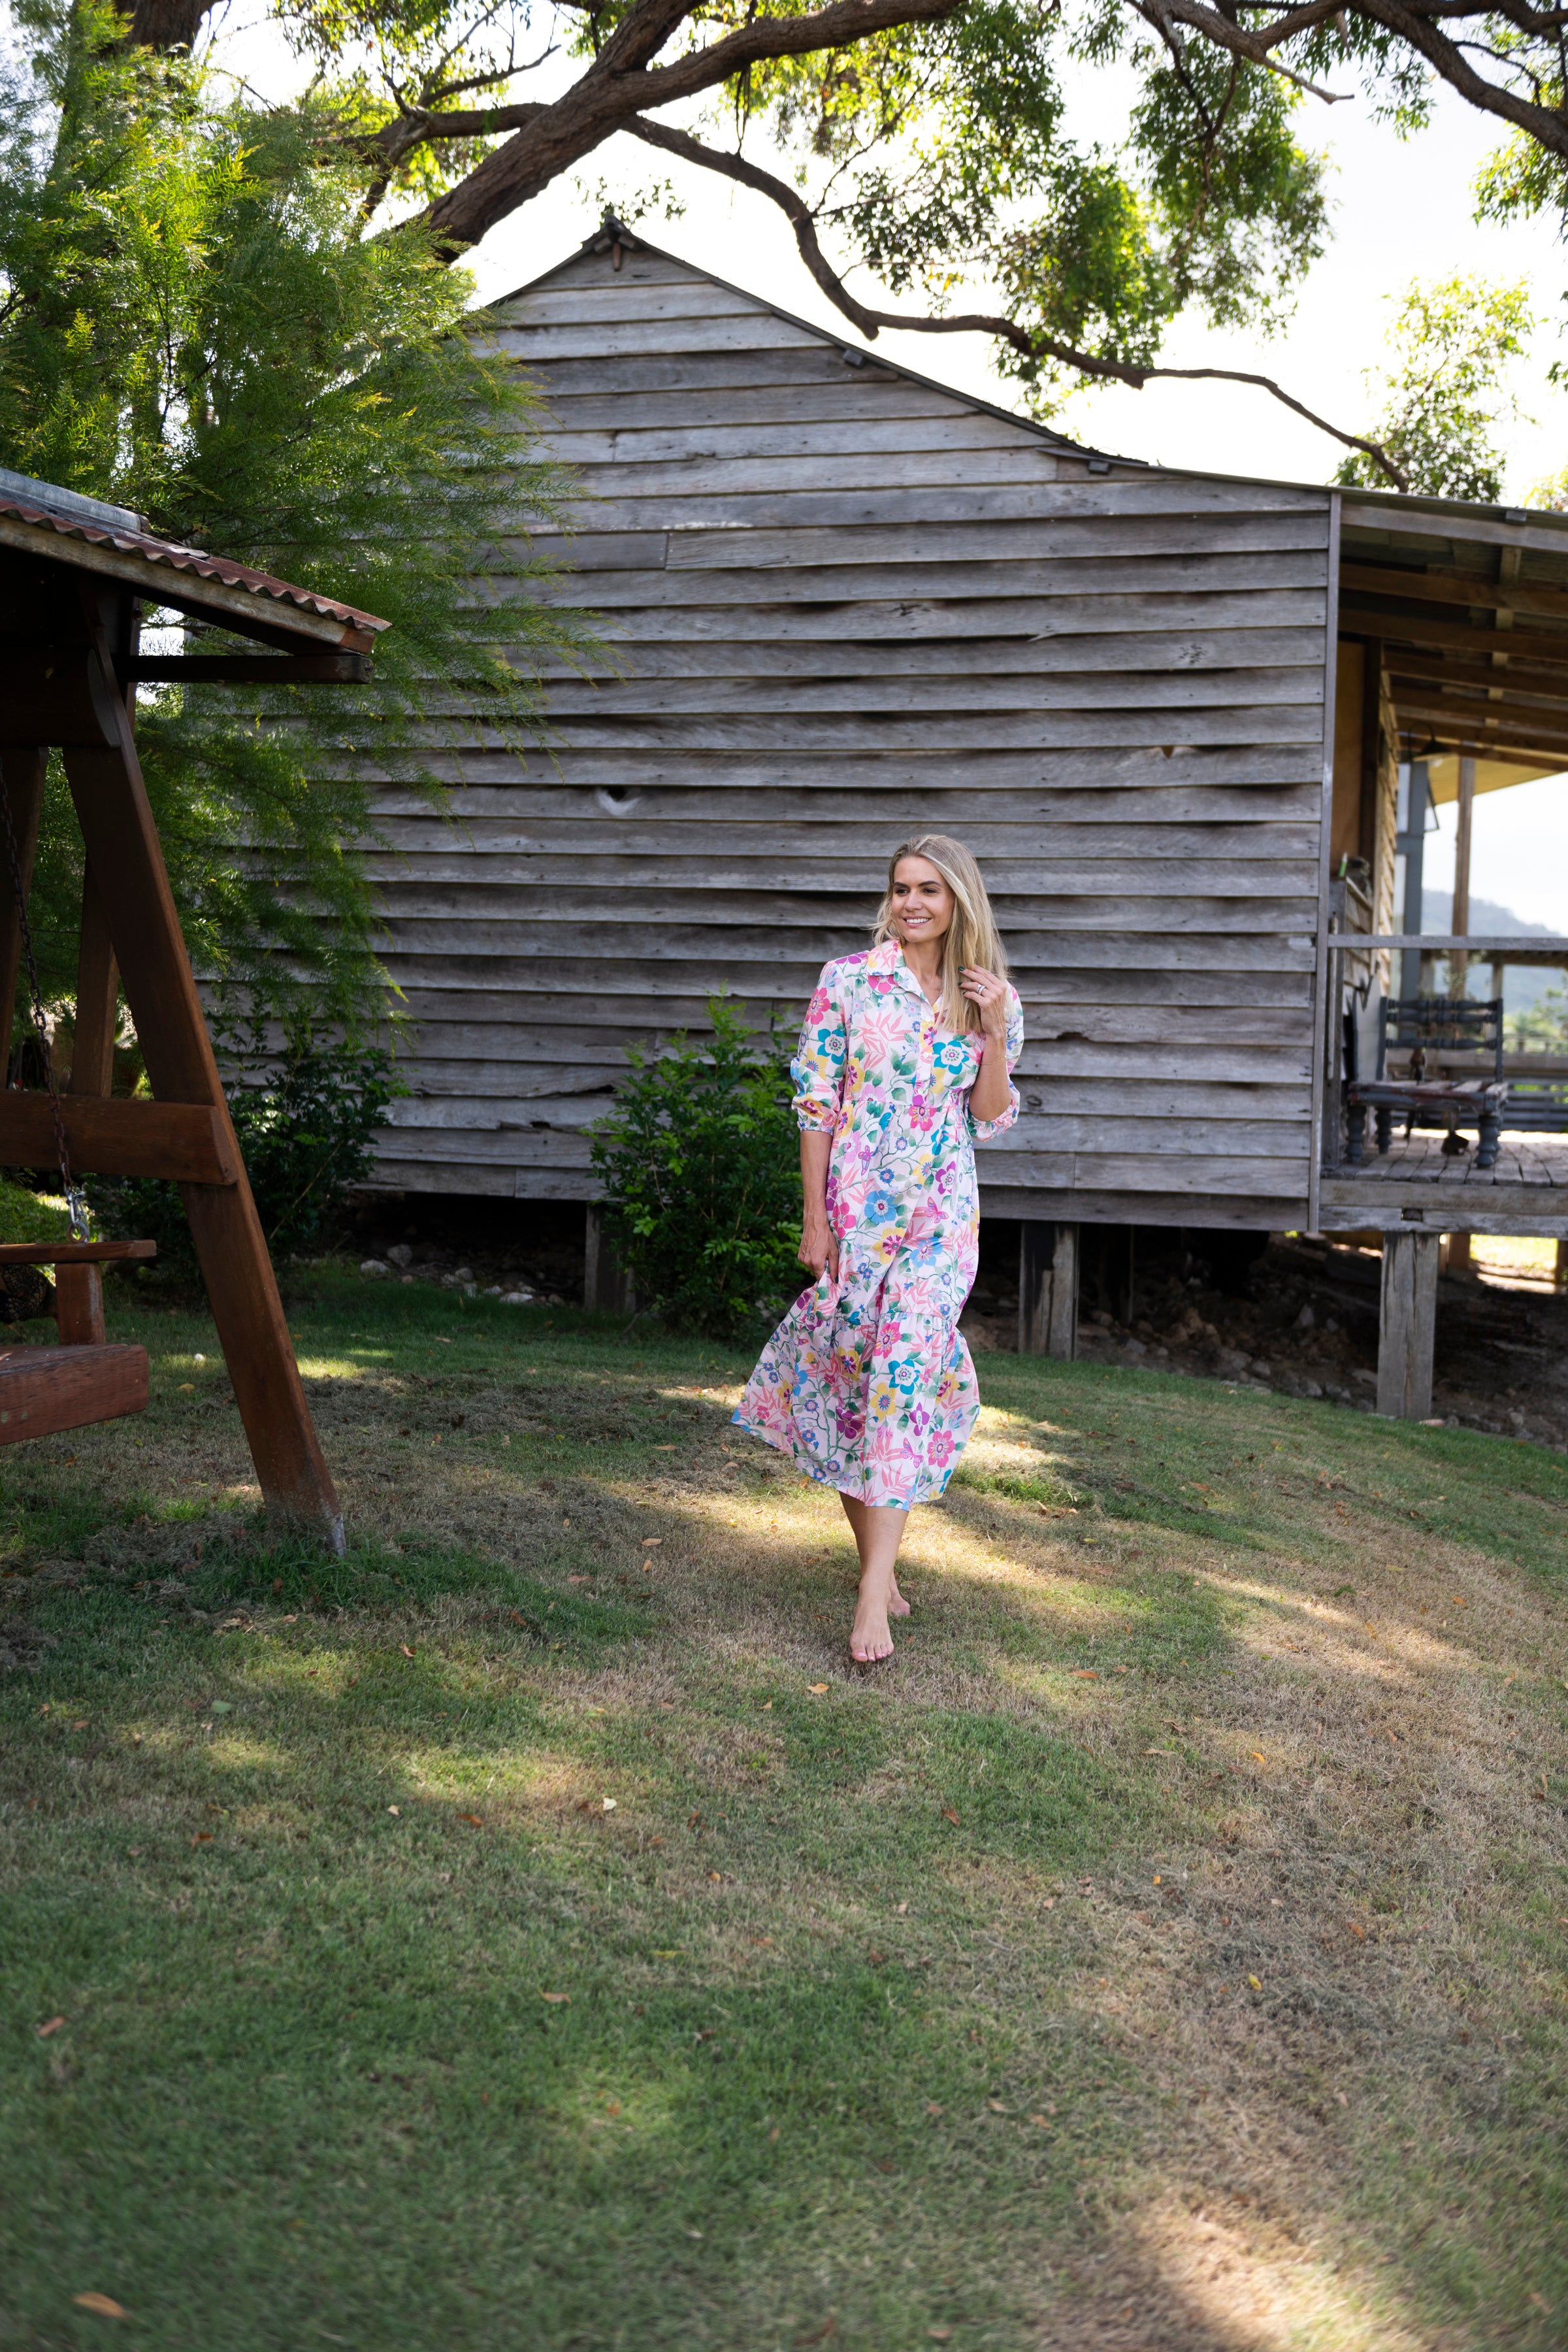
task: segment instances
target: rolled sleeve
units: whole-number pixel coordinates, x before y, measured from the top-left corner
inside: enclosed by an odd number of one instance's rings
[[[793,1106],[801,1131],[834,1133],[841,1107],[847,1049],[847,1026],[832,965],[825,968],[805,1015],[797,1051],[791,1066],[795,1089]]]
[[[1024,1040],[1024,1027],[1021,1003],[1016,990],[1008,985],[1008,1010],[1005,1049],[1010,1084],[1006,1108],[996,1118],[988,1120],[978,1118],[971,1111],[968,1116],[971,1133],[975,1141],[984,1142],[1000,1136],[1015,1124],[1020,1113],[1021,1102],[1017,1087],[1011,1084],[1011,1075],[1020,1055]]]

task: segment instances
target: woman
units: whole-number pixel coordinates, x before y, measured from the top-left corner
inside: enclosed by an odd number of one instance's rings
[[[816,1276],[767,1343],[734,1420],[792,1457],[807,1475],[837,1489],[857,1543],[861,1572],[849,1651],[866,1667],[892,1656],[889,1616],[909,1613],[896,1584],[896,1560],[910,1507],[941,1496],[972,1431],[979,1402],[973,1366],[957,1323],[976,1271],[979,1217],[973,1143],[1005,1131],[1019,1112],[1010,1074],[1022,1045],[1022,1018],[979,869],[967,849],[946,836],[926,834],[895,852],[871,949],[826,964],[807,1013],[794,1071],[805,1200],[800,1259]]]

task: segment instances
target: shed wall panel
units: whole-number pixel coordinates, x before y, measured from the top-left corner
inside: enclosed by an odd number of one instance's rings
[[[427,748],[453,798],[445,817],[404,786],[378,794],[388,961],[416,1025],[416,1046],[380,1147],[383,1182],[525,1197],[591,1198],[590,1128],[608,1106],[626,1050],[705,1024],[707,997],[724,988],[759,1018],[797,1015],[823,961],[865,944],[889,848],[919,829],[960,834],[984,863],[1026,1013],[1018,1127],[980,1151],[986,1203],[1004,1213],[1229,1223],[1299,1218],[1307,1194],[1329,547],[1328,494],[1099,463],[1045,430],[872,362],[852,366],[832,340],[662,255],[584,255],[504,305],[499,344],[525,368],[546,403],[547,446],[582,484],[566,531],[513,531],[482,587],[504,645],[507,608],[541,596],[600,613],[611,667],[547,681],[549,743],[537,751],[500,741],[481,716],[449,711]],[[508,567],[541,551],[561,566],[541,583]]]

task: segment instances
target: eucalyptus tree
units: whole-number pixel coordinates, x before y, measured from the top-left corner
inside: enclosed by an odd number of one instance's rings
[[[1444,89],[1497,121],[1500,141],[1480,200],[1499,218],[1562,205],[1568,150],[1563,12],[1521,0],[1319,0],[1249,6],[1232,0],[273,0],[277,24],[342,146],[359,160],[370,220],[416,219],[439,253],[459,256],[619,133],[752,192],[784,214],[816,283],[858,329],[985,333],[1041,414],[1087,378],[1140,385],[1157,375],[1232,376],[1237,372],[1163,367],[1160,356],[1170,324],[1183,310],[1262,335],[1279,323],[1330,235],[1324,160],[1311,146],[1311,110],[1347,102],[1369,107],[1404,134],[1420,130]],[[213,0],[127,0],[128,37],[153,49],[199,46]],[[1085,129],[1085,97],[1100,76],[1128,95],[1126,134],[1111,146]],[[1388,481],[1408,478],[1396,452],[1316,418]],[[985,287],[986,309],[959,307],[959,288]],[[1240,375],[1288,398],[1264,375]]]

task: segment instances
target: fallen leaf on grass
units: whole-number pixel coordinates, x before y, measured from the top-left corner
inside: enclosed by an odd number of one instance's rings
[[[590,1574],[571,1574],[567,1580],[569,1585],[580,1585],[590,1582],[594,1580]]]
[[[569,1993],[544,1990],[541,1994],[541,1998],[549,2004],[570,2004],[572,1997]]]
[[[61,2013],[40,2024],[37,2029],[37,2038],[43,2039],[49,2038],[65,2025],[67,2018]]]
[[[1367,1940],[1366,1930],[1355,1922],[1352,1921],[1346,1923],[1350,1932],[1356,1937],[1358,1940],[1363,1943]]]
[[[887,1956],[879,1950],[873,1948],[868,1951],[868,1959],[871,1966],[879,1967],[886,1964]]]
[[[415,1658],[415,1652],[408,1644],[400,1644],[401,1654],[411,1660]]]
[[[942,2104],[934,2102],[927,2102],[927,2115],[932,2117],[940,2116],[944,2111]]]
[[[1005,2114],[1007,2111],[1004,2102],[994,2099],[991,2099],[986,2103],[992,2111],[998,2114]]]
[[[1029,2118],[1030,2123],[1046,2129],[1050,2127],[1050,2120],[1045,2114],[1032,2114]]]
[[[602,1811],[606,1812],[617,1809],[618,1801],[611,1797],[606,1796],[602,1799]]]
[[[205,1831],[201,1831],[192,1834],[191,1844],[193,1848],[202,1843],[213,1842],[213,1833]]]
[[[928,2330],[928,2336],[931,2340],[940,2343],[950,2341],[952,2331],[945,2327],[932,2327]]]
[[[458,1821],[477,1829],[484,1826],[482,1817],[468,1812],[460,1812],[455,1817]]]
[[[1255,1975],[1249,1974],[1247,1979],[1249,1986],[1253,1989],[1260,1991],[1262,1988],[1261,1980]]]
[[[1552,2307],[1542,2294],[1536,2291],[1531,2291],[1527,2298],[1530,2304],[1547,2315],[1551,2315]]]
[[[1253,1759],[1261,1762],[1267,1762],[1267,1757],[1260,1751],[1248,1751]]]
[[[642,1538],[642,1548],[650,1549],[662,1545],[664,1538],[654,1536]]]
[[[717,1870],[710,1870],[708,1874],[708,1877],[710,1882],[721,1883],[721,1873]]]
[[[1157,1747],[1147,1748],[1143,1752],[1147,1756],[1172,1756],[1176,1752],[1168,1748]]]
[[[821,2326],[811,2332],[795,2338],[796,2347],[805,2347],[824,2343],[837,2333],[836,2316],[831,2314]]]
[[[1096,1679],[1100,1678],[1098,1670],[1079,1669],[1080,1670],[1071,1670],[1071,1678],[1077,1678]]]
[[[944,1807],[942,1811],[942,1817],[955,1826],[962,1826],[959,1813],[953,1808]]]
[[[107,2295],[91,2291],[75,2294],[72,2299],[74,2305],[96,2315],[117,2319],[128,2318],[130,2315],[127,2310]]]
[[[824,1695],[829,1690],[830,1686],[826,1682],[812,1684],[808,1688],[813,1695]]]

